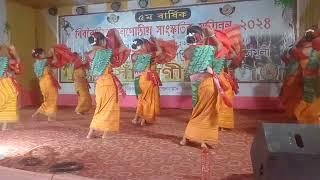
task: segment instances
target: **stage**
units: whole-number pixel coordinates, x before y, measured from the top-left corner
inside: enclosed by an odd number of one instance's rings
[[[37,121],[31,119],[31,115],[35,109],[29,108],[21,110],[21,122],[11,130],[0,132],[0,153],[4,153],[7,158],[0,161],[0,166],[14,168],[43,173],[48,173],[48,168],[55,163],[65,161],[74,161],[83,163],[85,169],[72,173],[76,175],[99,179],[118,180],[127,179],[134,180],[179,179],[184,180],[201,179],[201,152],[200,145],[196,144],[189,146],[180,146],[179,144],[192,110],[170,109],[162,109],[156,124],[142,127],[131,124],[131,120],[134,115],[134,109],[122,108],[121,117],[120,132],[116,134],[110,134],[107,139],[96,138],[92,139],[86,139],[89,125],[93,111],[89,115],[82,117],[75,115],[71,107],[61,107],[58,112],[58,120],[53,122],[47,122],[45,117],[40,116]],[[262,122],[293,122],[285,113],[278,111],[268,111],[236,110],[235,114],[236,130],[220,132],[219,143],[215,149],[210,149],[211,179],[234,180],[253,180],[250,156],[250,148],[257,126]],[[42,160],[38,166],[25,166],[19,161],[25,157],[30,157],[31,155]],[[32,153],[27,152],[33,149]]]

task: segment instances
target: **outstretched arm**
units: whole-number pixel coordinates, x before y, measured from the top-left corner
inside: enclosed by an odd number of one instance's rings
[[[21,60],[14,46],[12,45],[9,46],[10,55],[13,56],[14,59],[16,59],[17,63],[21,63]]]

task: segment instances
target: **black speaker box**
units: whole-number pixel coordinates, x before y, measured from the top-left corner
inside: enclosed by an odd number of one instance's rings
[[[251,151],[251,159],[254,173],[256,180],[320,180],[320,125],[292,124],[263,123],[259,128],[252,144]]]

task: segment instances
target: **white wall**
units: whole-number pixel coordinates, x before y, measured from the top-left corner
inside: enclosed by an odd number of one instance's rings
[[[5,42],[7,38],[5,34],[4,35],[4,31],[6,20],[6,0],[0,0],[0,43],[3,42]]]

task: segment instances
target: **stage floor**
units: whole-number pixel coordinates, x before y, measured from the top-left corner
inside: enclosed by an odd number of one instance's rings
[[[34,109],[29,108],[21,110],[21,123],[17,124],[12,130],[0,132],[0,151],[9,157],[0,161],[0,166],[16,168],[31,171],[48,173],[48,167],[57,162],[66,161],[75,161],[83,163],[85,168],[72,174],[99,179],[118,180],[169,180],[180,179],[186,180],[201,179],[201,150],[199,145],[185,146],[180,146],[179,143],[192,110],[168,109],[162,109],[156,124],[144,127],[136,126],[130,123],[134,113],[134,109],[122,109],[121,116],[120,133],[111,135],[106,139],[97,138],[88,140],[86,136],[93,111],[88,116],[80,117],[74,114],[72,108],[67,107],[59,109],[57,122],[47,122],[45,117],[39,117],[37,121],[31,120],[31,115]],[[251,143],[257,127],[261,122],[293,122],[283,112],[269,111],[260,111],[239,110],[235,111],[236,130],[220,132],[218,148],[210,150],[210,158],[212,179],[233,180],[253,180],[252,170],[250,158],[250,151]],[[36,147],[32,152],[33,156],[41,159],[43,163],[36,166],[24,166],[19,162],[22,158],[32,156],[27,152]]]

